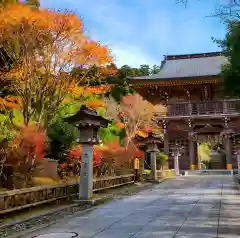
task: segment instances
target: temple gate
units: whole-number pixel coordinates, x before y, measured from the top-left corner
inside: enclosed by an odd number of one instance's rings
[[[227,59],[219,52],[213,52],[213,53],[166,56],[162,63],[162,70],[157,74],[146,76],[129,78],[129,83],[135,88],[137,92],[154,105],[156,109],[155,118],[159,124],[163,128],[164,138],[163,152],[169,156],[169,168],[173,168],[173,164],[172,149],[179,145],[182,149],[181,156],[179,160],[180,169],[199,169],[199,163],[197,159],[197,144],[204,141],[209,142],[213,145],[220,144],[224,146],[226,158],[226,164],[221,169],[237,169],[237,161],[235,153],[235,135],[240,133],[240,99],[224,97],[218,90],[223,79],[220,77],[221,67],[223,64],[227,63]]]

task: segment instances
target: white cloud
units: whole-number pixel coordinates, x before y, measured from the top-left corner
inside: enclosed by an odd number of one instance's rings
[[[211,19],[204,19],[205,13],[211,12],[210,8],[206,11],[204,11],[206,1],[201,1],[196,3],[194,8],[185,9],[183,5],[175,5],[175,0],[162,1],[156,0],[147,1],[143,0],[87,0],[63,0],[59,1],[55,0],[41,0],[42,5],[47,7],[66,8],[66,6],[82,16],[87,33],[95,40],[107,45],[111,48],[116,60],[117,65],[129,64],[133,66],[138,66],[142,64],[160,64],[164,54],[182,54],[186,53],[217,50],[215,46],[210,40],[211,34],[219,31],[213,28],[217,26],[221,29],[219,23]],[[217,23],[214,26],[213,22]]]
[[[151,66],[155,64],[159,64],[161,61],[158,60],[160,59],[154,59],[154,57],[150,57],[147,53],[140,50],[140,48],[132,46],[125,45],[122,45],[120,44],[115,46],[113,45],[109,47],[112,49],[113,56],[115,57],[115,62],[117,65],[118,66],[126,65],[130,65],[133,67],[138,67],[143,64],[146,63]]]

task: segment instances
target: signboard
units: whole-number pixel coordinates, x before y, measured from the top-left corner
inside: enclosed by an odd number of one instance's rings
[[[140,160],[137,158],[135,158],[134,161],[134,169],[140,169]]]

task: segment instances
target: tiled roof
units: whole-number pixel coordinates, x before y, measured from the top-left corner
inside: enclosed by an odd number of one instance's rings
[[[166,56],[161,70],[159,73],[152,75],[148,76],[134,77],[128,79],[137,80],[155,80],[159,79],[163,80],[172,79],[177,78],[175,79],[194,77],[213,76],[217,76],[221,71],[221,66],[227,63],[227,58],[219,52],[214,53],[198,54],[187,55],[171,56]]]

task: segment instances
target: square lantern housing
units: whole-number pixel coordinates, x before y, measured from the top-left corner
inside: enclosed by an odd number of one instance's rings
[[[155,143],[149,143],[147,148],[146,152],[159,152],[158,145]]]
[[[143,146],[144,145],[146,149],[146,152],[159,152],[158,146],[163,145],[163,140],[161,135],[156,134],[152,132],[149,132],[147,137],[139,137],[139,136],[135,138],[136,143],[139,145]]]
[[[67,118],[65,118],[65,121],[74,125],[78,128],[79,132],[79,142],[83,144],[99,144],[100,137],[99,135],[99,131],[100,127],[107,127],[110,122],[110,121],[98,115],[97,116],[97,112],[84,106],[81,106],[80,110],[74,115]]]

